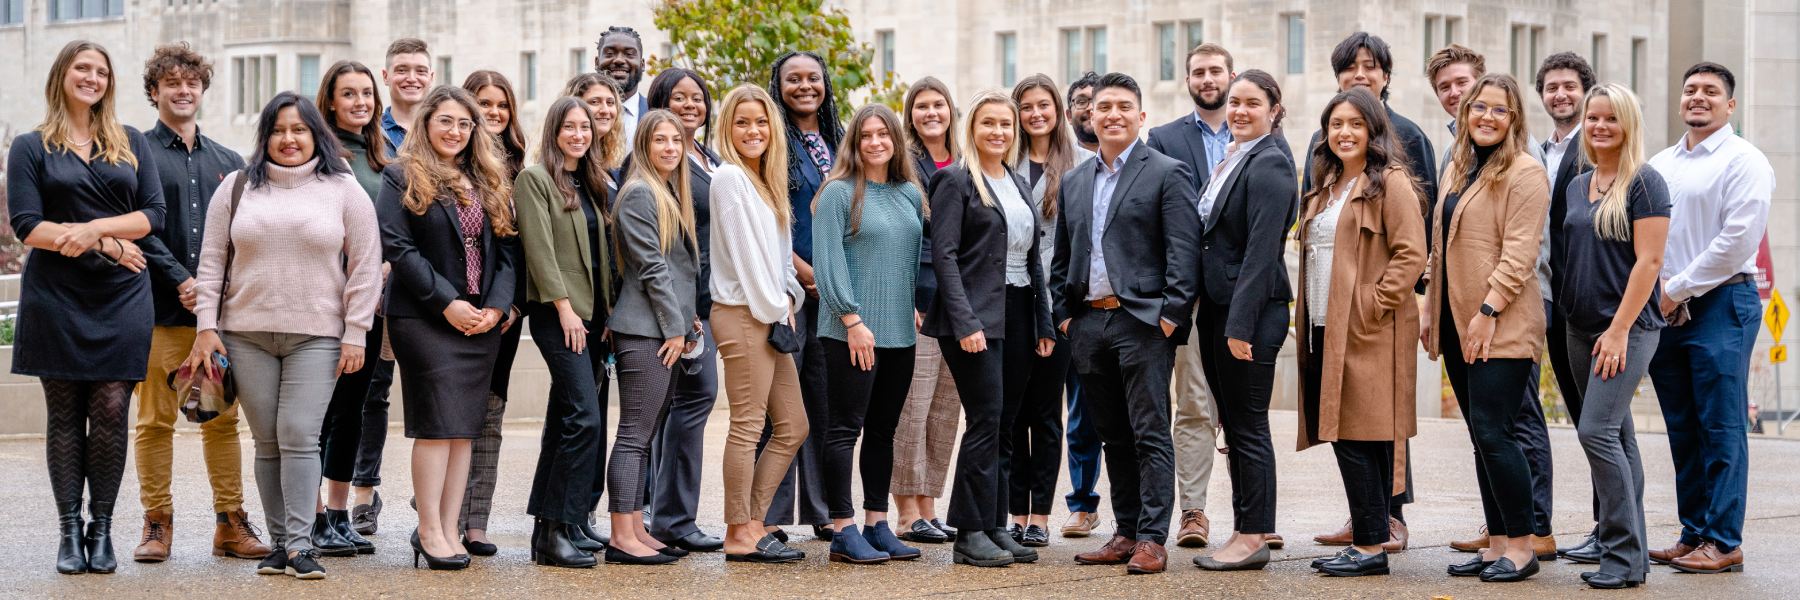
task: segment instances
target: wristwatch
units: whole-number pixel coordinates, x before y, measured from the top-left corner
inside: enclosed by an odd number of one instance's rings
[[[1489,304],[1483,303],[1480,308],[1480,314],[1497,319],[1500,315],[1501,311],[1496,309]]]

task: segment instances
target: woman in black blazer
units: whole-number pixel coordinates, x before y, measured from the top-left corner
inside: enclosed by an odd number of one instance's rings
[[[479,110],[472,95],[458,87],[440,86],[427,95],[394,167],[383,171],[383,186],[377,206],[385,258],[392,266],[392,285],[387,312],[391,343],[402,380],[406,436],[413,438],[412,477],[420,523],[413,539],[414,552],[423,554],[435,569],[458,569],[468,566],[467,549],[458,541],[457,524],[468,479],[473,440],[481,435],[494,363],[503,339],[499,326],[513,305],[518,255],[506,162],[492,137],[477,131]]]
[[[1279,148],[1277,128],[1283,114],[1280,89],[1265,71],[1251,70],[1239,75],[1228,89],[1228,120],[1233,139],[1218,169],[1201,195],[1203,289],[1196,319],[1203,369],[1220,407],[1220,417],[1226,436],[1233,486],[1234,534],[1212,556],[1195,558],[1196,565],[1209,570],[1261,569],[1269,560],[1267,539],[1274,531],[1275,465],[1267,415],[1275,371],[1275,360],[1286,337],[1289,304],[1293,297],[1283,257],[1286,234],[1296,219],[1298,185],[1293,164]]]
[[[1008,461],[1012,450],[1009,432],[1033,364],[1031,352],[1047,357],[1055,346],[1044,275],[1036,247],[1038,225],[1025,181],[1008,167],[1016,155],[1017,107],[1009,98],[993,91],[977,96],[961,132],[966,150],[963,160],[939,172],[929,194],[934,230],[932,248],[939,288],[920,332],[937,338],[961,396],[967,425],[960,448],[948,524],[960,530],[954,548],[955,563],[991,567],[1037,560],[1036,552],[1017,543],[1006,531]]]

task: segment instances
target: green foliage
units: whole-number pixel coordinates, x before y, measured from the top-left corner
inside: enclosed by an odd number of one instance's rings
[[[868,89],[872,101],[883,102],[897,109],[904,87],[892,73],[882,78],[875,72],[872,46],[855,40],[849,18],[842,9],[825,7],[823,0],[659,0],[653,12],[655,27],[671,34],[672,56],[651,56],[648,68],[651,73],[678,66],[695,70],[709,81],[719,95],[743,83],[767,88],[773,62],[785,52],[797,50],[813,52],[827,60],[835,101],[842,111],[855,107],[850,98],[855,91]]]

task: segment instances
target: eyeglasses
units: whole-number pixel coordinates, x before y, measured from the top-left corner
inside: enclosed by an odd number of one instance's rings
[[[1474,102],[1470,104],[1470,117],[1476,117],[1486,115],[1490,115],[1498,119],[1505,119],[1509,117],[1511,112],[1509,108],[1504,106],[1490,106],[1482,102]]]
[[[458,119],[450,117],[446,115],[441,115],[433,118],[432,123],[437,130],[448,132],[454,129],[462,133],[469,133],[473,131],[475,127],[474,121],[467,119]]]
[[[1074,109],[1084,109],[1090,107],[1092,104],[1092,100],[1088,98],[1081,98],[1077,97],[1070,106]]]

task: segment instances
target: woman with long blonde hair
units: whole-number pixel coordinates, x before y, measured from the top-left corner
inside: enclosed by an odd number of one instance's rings
[[[650,442],[679,375],[673,367],[684,355],[691,355],[704,343],[695,306],[699,267],[699,253],[685,157],[689,145],[680,119],[667,110],[652,110],[641,117],[633,141],[629,172],[611,219],[623,286],[606,326],[610,328],[620,389],[620,421],[607,471],[612,539],[605,551],[606,562],[630,564],[667,564],[687,554],[652,537],[644,525],[645,477],[650,467]]]
[[[457,527],[471,466],[472,441],[481,436],[494,364],[502,344],[500,326],[512,309],[518,274],[518,252],[507,167],[497,139],[478,129],[481,112],[473,96],[460,88],[440,85],[425,96],[395,164],[383,171],[383,189],[377,204],[386,261],[392,264],[392,281],[387,313],[391,343],[402,380],[406,435],[414,439],[411,470],[420,524],[412,541],[415,557],[424,556],[434,569],[461,569],[469,564],[467,547],[459,541]]]
[[[1657,348],[1667,322],[1659,308],[1662,294],[1658,280],[1669,227],[1671,200],[1664,178],[1645,162],[1642,113],[1637,97],[1625,86],[1607,82],[1590,90],[1582,102],[1583,150],[1595,168],[1570,182],[1570,200],[1563,229],[1570,256],[1583,257],[1557,270],[1566,293],[1558,304],[1568,324],[1566,340],[1550,340],[1566,344],[1584,404],[1578,435],[1589,461],[1599,509],[1596,538],[1601,549],[1598,572],[1582,574],[1587,586],[1609,589],[1634,587],[1644,582],[1649,568],[1643,504],[1644,475],[1631,412],[1631,402]]]
[[[154,314],[145,258],[134,242],[161,226],[164,210],[161,184],[153,161],[137,159],[151,150],[141,133],[120,124],[115,114],[114,74],[109,53],[98,44],[78,40],[65,45],[55,60],[45,83],[46,117],[35,130],[14,138],[6,167],[10,223],[19,239],[31,249],[22,275],[12,373],[38,378],[45,392],[47,465],[61,525],[57,570],[62,573],[112,573],[117,566],[110,535],[112,513],[127,454],[130,393],[147,369]],[[84,488],[91,493],[85,532],[81,503]]]

